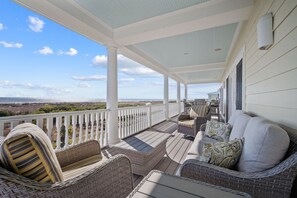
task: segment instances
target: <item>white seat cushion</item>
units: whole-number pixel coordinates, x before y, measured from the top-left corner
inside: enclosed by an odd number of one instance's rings
[[[249,115],[242,113],[243,114],[239,114],[237,118],[235,119],[231,132],[230,136],[229,141],[234,140],[236,138],[242,138],[244,134],[246,127],[248,123],[251,118]]]
[[[265,170],[273,167],[279,163],[284,157],[288,149],[290,140],[288,135],[286,131],[281,128],[277,125],[270,122],[260,117],[252,117],[248,123],[244,135],[245,141],[242,153],[238,165],[238,170],[245,172],[257,172]]]

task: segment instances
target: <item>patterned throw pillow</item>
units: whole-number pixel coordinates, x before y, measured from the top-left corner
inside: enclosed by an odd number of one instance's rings
[[[46,134],[37,126],[29,123],[25,123],[17,126],[9,133],[4,142],[1,148],[1,158],[2,158],[4,167],[9,170],[25,177],[41,182],[54,183],[63,180],[62,171],[53,149],[50,141]]]
[[[190,118],[195,119],[196,117],[200,117],[199,116],[193,109],[194,108],[191,108],[189,114]]]
[[[207,121],[206,125],[205,134],[207,136],[214,139],[221,141],[225,141],[225,142],[229,140],[229,138],[231,131],[231,125],[228,123],[219,122],[215,120],[210,120],[212,121]]]
[[[210,143],[204,144],[201,157],[200,158],[201,161],[203,161],[219,166],[227,168],[231,168],[235,166],[239,159],[242,151],[243,147],[244,138],[240,139],[235,139],[229,142],[222,142]]]

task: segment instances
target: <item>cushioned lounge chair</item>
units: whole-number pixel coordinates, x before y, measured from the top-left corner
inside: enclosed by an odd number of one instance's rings
[[[187,136],[195,137],[200,128],[201,125],[206,123],[207,121],[211,119],[211,114],[210,109],[208,105],[195,105],[191,108],[195,109],[198,106],[197,110],[199,107],[203,106],[206,108],[198,110],[200,112],[197,112],[198,116],[199,117],[191,117],[189,113],[185,113],[181,114],[178,118],[178,132],[182,133]],[[203,115],[204,116],[199,116],[199,115]]]
[[[98,142],[93,140],[77,145],[56,153],[57,158],[62,168],[64,179],[62,182],[50,183],[43,183],[35,181],[9,171],[4,168],[0,167],[0,197],[81,197],[85,197],[89,198],[94,197],[126,197],[133,189],[132,171],[130,161],[125,155],[117,155],[109,159],[105,159],[94,163],[94,156],[102,155],[101,154],[100,146]],[[2,136],[0,139],[0,146],[3,140]]]

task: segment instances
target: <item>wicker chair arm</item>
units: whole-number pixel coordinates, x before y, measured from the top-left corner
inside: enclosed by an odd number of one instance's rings
[[[117,155],[100,164],[92,169],[77,177],[63,182],[59,182],[54,184],[42,183],[31,180],[15,174],[5,170],[5,174],[2,174],[0,178],[1,183],[0,187],[3,189],[0,195],[7,197],[11,196],[16,197],[84,197],[88,198],[97,197],[110,197],[114,198],[119,197],[126,197],[133,189],[133,178],[130,160],[125,155]]]
[[[95,140],[89,140],[91,141],[84,142],[80,144],[75,145],[71,147],[56,152],[56,155],[61,167],[65,167],[66,166],[95,155],[101,155],[101,150],[99,142]]]
[[[191,119],[189,115],[187,114],[180,114],[178,118],[178,121],[190,120]]]
[[[292,185],[297,174],[297,154],[294,154],[273,168],[261,172],[251,173],[241,172],[224,168],[196,160],[191,159],[185,161],[181,168],[181,176],[186,177],[229,188],[240,191],[246,192],[255,197],[273,197],[279,195],[279,197],[289,197],[291,192]]]

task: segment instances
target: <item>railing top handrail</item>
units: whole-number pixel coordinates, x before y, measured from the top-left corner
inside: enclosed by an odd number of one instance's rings
[[[122,110],[133,109],[146,108],[149,106],[141,105],[143,106],[138,106],[124,107],[118,108],[118,110]]]
[[[22,115],[12,116],[0,117],[0,121],[7,121],[7,120],[11,121],[15,121],[23,119],[29,119],[44,118],[48,118],[61,116],[70,115],[78,115],[87,113],[91,113],[106,112],[111,111],[108,109],[99,109],[95,110],[90,110],[80,111],[62,112],[52,113],[36,114]]]

